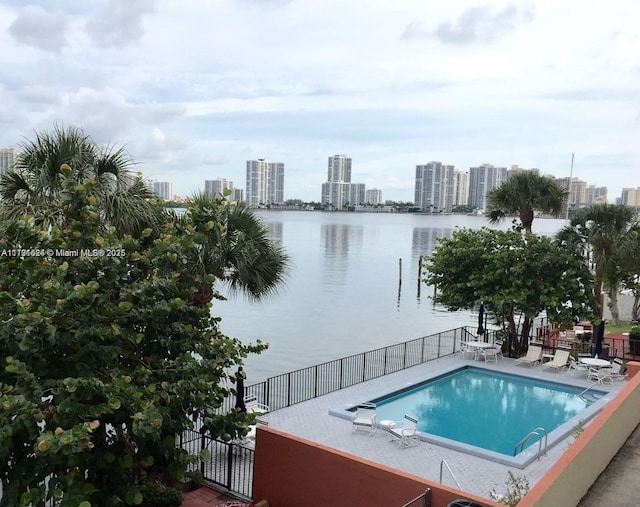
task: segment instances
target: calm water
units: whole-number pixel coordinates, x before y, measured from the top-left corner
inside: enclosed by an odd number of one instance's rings
[[[577,396],[583,389],[470,368],[462,370],[377,402],[377,418],[400,421],[405,413],[412,414],[419,419],[418,429],[424,432],[511,456],[516,445],[535,427],[545,428],[549,433],[581,412],[596,400]],[[537,444],[537,440],[532,439],[527,446]]]
[[[402,214],[336,213],[281,211],[259,211],[259,215],[269,227],[273,239],[282,243],[293,262],[289,278],[278,294],[260,303],[252,303],[238,295],[224,302],[214,302],[212,314],[222,317],[221,328],[225,334],[249,342],[260,339],[269,343],[271,347],[261,355],[248,358],[246,364],[249,384],[269,377],[326,361],[466,325],[474,326],[478,319],[470,312],[448,312],[431,302],[432,289],[422,284],[418,290],[418,266],[420,255],[430,255],[440,237],[449,237],[456,226],[476,229],[489,225],[485,217],[452,215],[438,216]],[[533,232],[552,235],[564,224],[563,220],[535,219]],[[508,222],[500,226],[506,229],[512,225]]]

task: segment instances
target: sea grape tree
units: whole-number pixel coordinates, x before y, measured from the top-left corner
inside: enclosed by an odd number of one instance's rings
[[[468,309],[483,303],[486,309],[503,319],[506,330],[513,336],[518,336],[516,350],[526,350],[533,320],[544,312],[551,322],[569,326],[575,319],[590,316],[594,305],[592,276],[582,258],[560,247],[549,237],[522,233],[518,230],[501,231],[483,228],[479,230],[456,229],[450,238],[442,238],[434,253],[424,262],[427,274],[424,280],[427,284],[434,286],[434,300],[450,310]]]
[[[199,456],[190,456],[175,443],[186,428],[202,427],[214,437],[230,439],[245,431],[249,415],[217,410],[231,394],[227,375],[250,353],[259,353],[263,344],[245,345],[220,333],[217,319],[211,317],[211,305],[193,304],[191,299],[204,279],[213,286],[214,276],[193,268],[207,240],[203,225],[166,226],[158,238],[148,230],[137,239],[102,226],[93,179],[78,185],[70,166],[63,168],[60,213],[66,217],[61,225],[43,225],[29,216],[0,224],[0,473],[3,495],[0,505],[37,505],[46,497],[54,497],[61,506],[96,506],[137,505],[143,500],[140,485],[155,475],[180,479]]]

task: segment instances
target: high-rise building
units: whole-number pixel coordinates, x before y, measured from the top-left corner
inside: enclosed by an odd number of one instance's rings
[[[454,206],[465,206],[468,204],[469,190],[469,173],[465,171],[454,171]]]
[[[527,169],[519,167],[516,163],[516,165],[512,165],[511,168],[507,170],[507,179],[516,174],[517,174],[529,171],[534,171],[535,173],[539,173],[539,170],[536,168]]]
[[[344,155],[336,155],[329,157],[328,164],[328,173],[327,182],[338,182],[351,183],[351,171],[352,159]]]
[[[331,208],[337,210],[341,210],[348,206],[355,206],[365,203],[365,185],[361,183],[351,183],[351,175],[352,159],[344,155],[335,155],[328,158],[328,165],[327,182],[322,184],[321,193],[321,202]]]
[[[365,203],[372,205],[378,205],[382,204],[382,190],[373,188],[375,189],[370,189],[365,191]]]
[[[0,150],[0,175],[5,173],[9,170],[13,168],[17,159],[18,155],[17,151],[12,148],[4,148]]]
[[[425,165],[416,165],[415,192],[414,204],[421,210],[425,212],[435,213],[442,212],[450,212],[453,206],[455,185],[454,170],[454,165],[444,165],[440,162],[432,161]]]
[[[607,197],[608,191],[607,187],[597,187],[594,185],[588,185],[586,189],[586,201],[585,201],[587,205],[603,203],[607,203]]]
[[[244,200],[244,190],[242,189],[234,188],[233,190],[232,197],[232,201],[237,202],[243,202]]]
[[[173,187],[173,182],[153,181],[153,192],[160,198],[168,201],[173,200],[174,196]]]
[[[637,189],[631,188],[622,188],[622,196],[619,204],[635,207],[640,207],[640,187],[636,188]]]
[[[284,163],[278,162],[266,162],[265,159],[259,159],[246,162],[246,200],[250,206],[255,207],[272,204],[282,204],[284,201]]]
[[[483,212],[487,210],[487,194],[490,190],[499,186],[507,179],[507,169],[504,167],[494,167],[493,165],[485,163],[477,167],[471,167],[469,171],[469,200],[468,205]]]
[[[224,178],[218,178],[215,180],[205,180],[205,193],[212,196],[219,197],[222,195],[225,195],[225,199],[229,200],[233,193],[233,182]],[[227,195],[224,191],[228,191]]]
[[[322,193],[321,202],[333,209],[338,210],[342,210],[348,207],[364,204],[365,200],[365,185],[362,183],[326,182],[322,184]]]
[[[556,178],[557,183],[569,192],[568,201],[570,207],[579,207],[587,204],[587,183],[584,181],[576,177],[568,178],[570,177]]]

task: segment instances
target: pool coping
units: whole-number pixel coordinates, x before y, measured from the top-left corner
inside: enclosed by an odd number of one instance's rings
[[[542,438],[538,446],[532,445],[515,456],[511,456],[436,435],[418,431],[418,436],[421,441],[433,444],[505,465],[520,469],[524,469],[539,457],[542,451]],[[479,363],[477,364],[457,364],[446,367],[431,376],[422,376],[413,380],[406,381],[403,385],[390,389],[374,391],[370,393],[367,401],[374,402],[378,399],[410,389],[420,384],[438,379],[456,372],[469,369],[478,369],[509,376],[513,376],[544,383],[566,386],[576,390],[577,386],[550,379],[534,379],[530,376],[513,372],[503,372]],[[600,394],[601,398],[596,401],[546,435],[546,451],[562,442],[570,435],[574,433],[579,425],[584,425],[595,417],[611,399],[611,393],[589,387],[577,395],[587,391]],[[349,403],[329,410],[329,415],[349,420],[353,419],[353,410],[358,403]]]

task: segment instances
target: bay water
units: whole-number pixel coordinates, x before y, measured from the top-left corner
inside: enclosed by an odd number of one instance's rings
[[[220,327],[224,334],[248,342],[259,340],[269,343],[269,350],[246,359],[245,367],[250,385],[270,377],[327,361],[467,325],[477,325],[477,311],[449,312],[432,301],[433,289],[418,280],[420,256],[429,256],[438,243],[438,238],[449,237],[456,227],[478,229],[484,227],[511,228],[511,220],[492,227],[484,216],[407,214],[401,213],[360,213],[257,210],[257,214],[268,227],[273,240],[281,244],[292,260],[287,280],[277,293],[259,302],[250,301],[240,294],[227,296],[227,301],[214,301],[212,315],[221,317]],[[534,233],[553,235],[566,223],[560,219],[535,219],[533,225]]]

